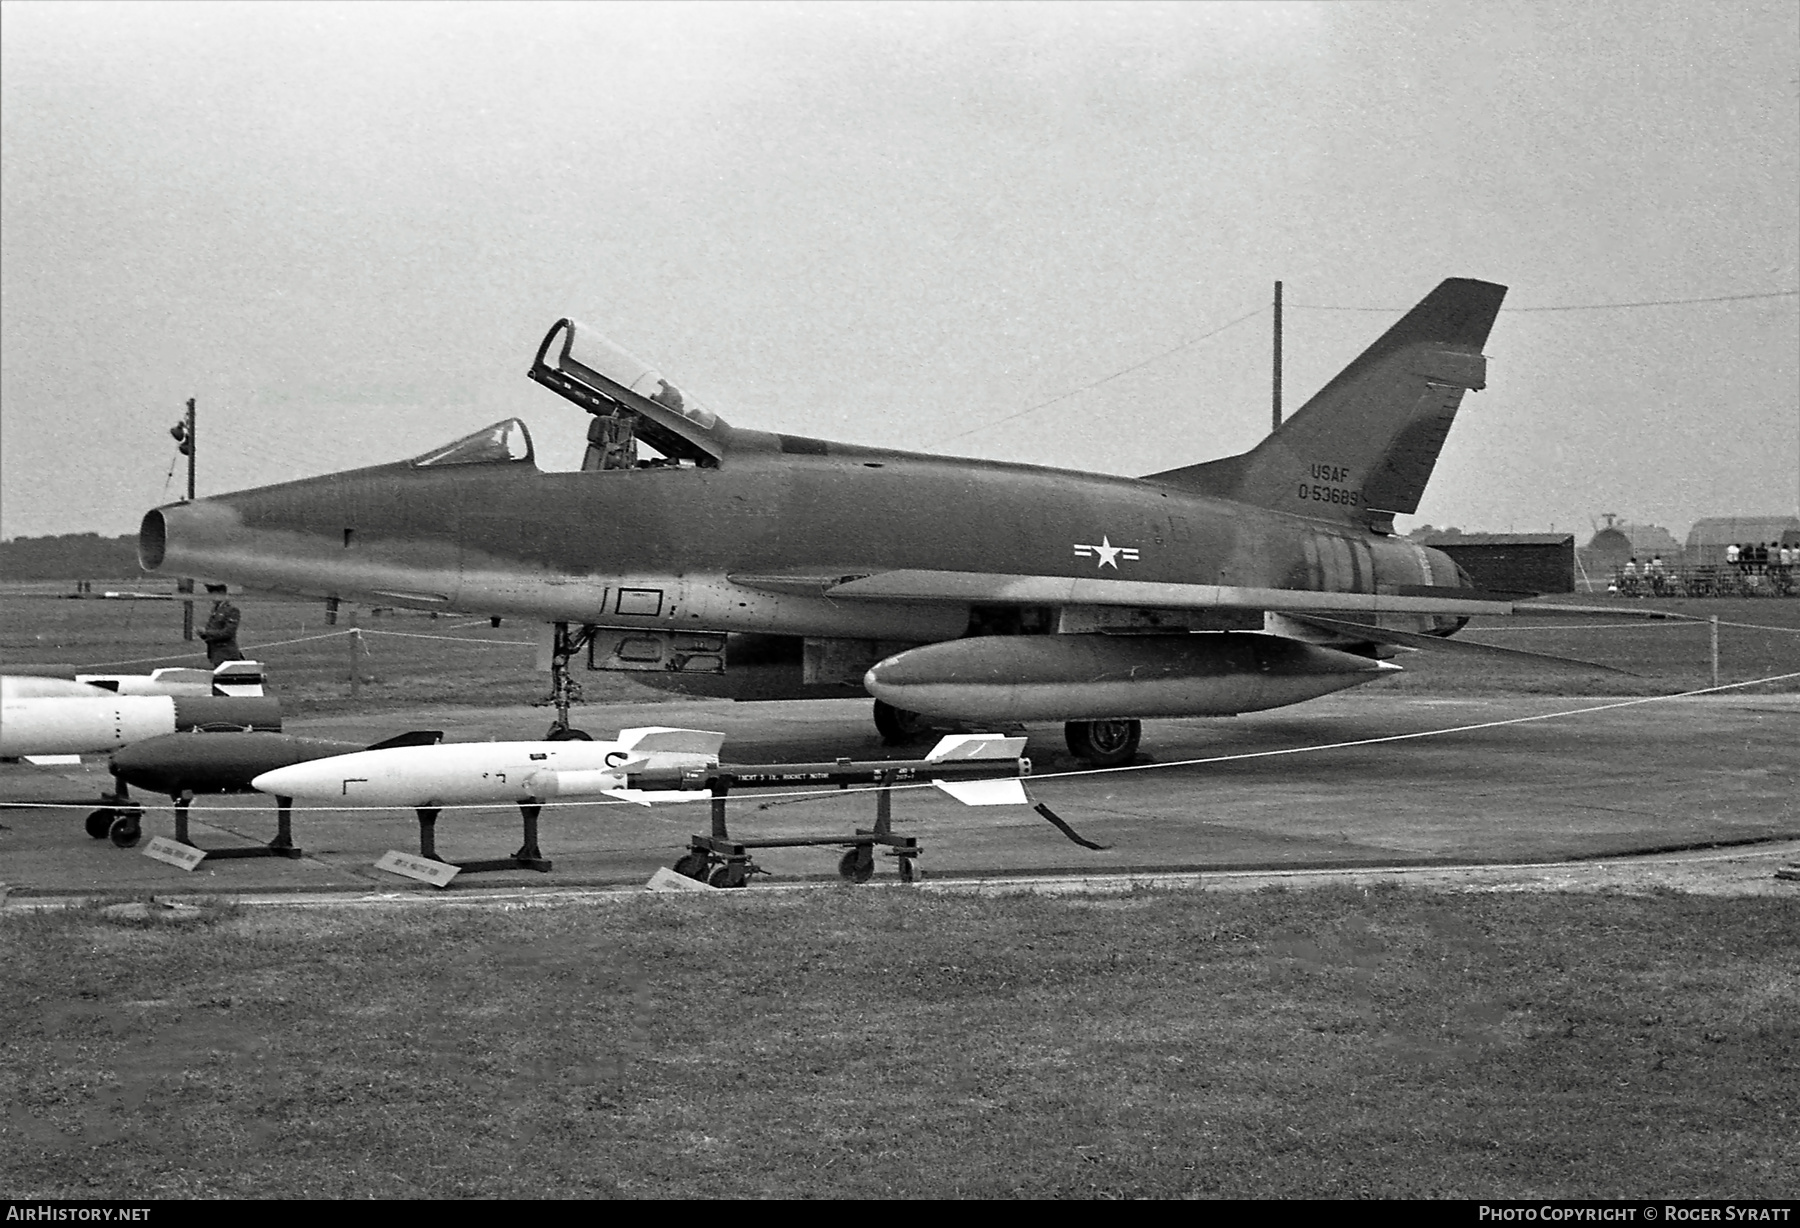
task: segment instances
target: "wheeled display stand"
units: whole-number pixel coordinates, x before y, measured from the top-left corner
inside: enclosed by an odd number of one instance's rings
[[[899,773],[886,771],[877,782],[875,826],[871,829],[857,828],[851,838],[840,834],[779,838],[734,840],[728,833],[726,822],[726,797],[733,784],[744,782],[722,776],[711,783],[711,833],[690,837],[690,851],[674,863],[674,871],[716,887],[743,887],[754,873],[763,872],[754,863],[750,850],[783,847],[842,846],[847,849],[838,862],[838,873],[847,881],[866,882],[874,875],[875,846],[886,846],[897,860],[900,881],[912,884],[922,876],[917,861],[921,849],[916,837],[893,835],[891,828],[892,786]]]
[[[917,837],[895,835],[892,830],[892,788],[897,784],[1006,779],[1030,775],[1030,760],[1022,758],[853,762],[847,758],[828,763],[780,765],[731,765],[647,770],[627,773],[627,788],[645,790],[708,790],[711,794],[711,832],[690,837],[689,851],[671,867],[679,874],[718,887],[743,887],[761,869],[754,864],[753,850],[769,848],[831,846],[844,848],[837,871],[848,882],[865,883],[874,875],[876,847],[885,847],[897,861],[901,882],[918,882],[922,876],[918,861],[921,850]],[[733,788],[792,788],[805,785],[874,786],[876,811],[873,828],[856,828],[852,834],[825,834],[772,838],[734,839],[727,830],[726,799]],[[1041,803],[1034,808],[1073,841],[1095,850],[1105,847],[1083,839]]]
[[[292,798],[277,796],[277,834],[268,844],[243,847],[208,848],[196,844],[189,835],[189,812],[196,794],[186,790],[173,797],[176,842],[204,853],[208,859],[275,857],[300,859],[304,851],[294,844],[291,824]],[[86,832],[95,839],[109,838],[116,847],[127,849],[135,847],[142,838],[142,806],[132,798],[121,781],[115,795],[102,797],[103,808],[92,812],[85,821]]]

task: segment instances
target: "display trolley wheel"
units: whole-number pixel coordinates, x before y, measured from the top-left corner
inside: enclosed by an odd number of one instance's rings
[[[860,845],[851,848],[841,857],[838,867],[839,876],[847,881],[858,883],[865,883],[873,877],[874,871],[873,847],[868,845]]]
[[[713,869],[707,880],[710,885],[717,888],[741,888],[746,886],[748,877],[742,863],[727,861]]]
[[[702,882],[707,882],[710,859],[708,854],[699,850],[694,850],[680,858],[675,862],[672,868],[675,873]]]
[[[142,832],[139,813],[134,811],[120,813],[110,826],[108,833],[112,843],[118,848],[127,849],[135,847],[140,841]]]

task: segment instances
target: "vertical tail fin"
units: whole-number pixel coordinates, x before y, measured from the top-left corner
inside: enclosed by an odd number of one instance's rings
[[[1485,360],[1482,353],[1507,287],[1469,279],[1446,279],[1258,446],[1237,456],[1149,475],[1148,480],[1184,486],[1290,513],[1391,529],[1393,514],[1415,512],[1465,391],[1485,387]]]

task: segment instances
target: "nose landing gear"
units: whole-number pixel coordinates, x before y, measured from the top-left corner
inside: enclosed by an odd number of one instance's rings
[[[556,715],[545,738],[550,741],[593,740],[586,732],[571,727],[569,712],[573,704],[582,702],[581,687],[570,672],[569,662],[593,640],[598,628],[590,624],[582,624],[572,633],[568,622],[555,622],[553,628],[551,671],[551,692],[548,702],[555,707]]]

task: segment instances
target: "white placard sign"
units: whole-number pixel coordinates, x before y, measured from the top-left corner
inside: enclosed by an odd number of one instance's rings
[[[376,868],[430,884],[440,888],[447,887],[460,870],[461,867],[390,849],[375,864]]]
[[[151,839],[143,851],[143,855],[165,862],[185,871],[193,871],[207,855],[204,850],[159,836]]]
[[[654,892],[711,892],[719,890],[707,884],[680,874],[666,867],[662,867],[656,871],[646,885],[646,890]]]

